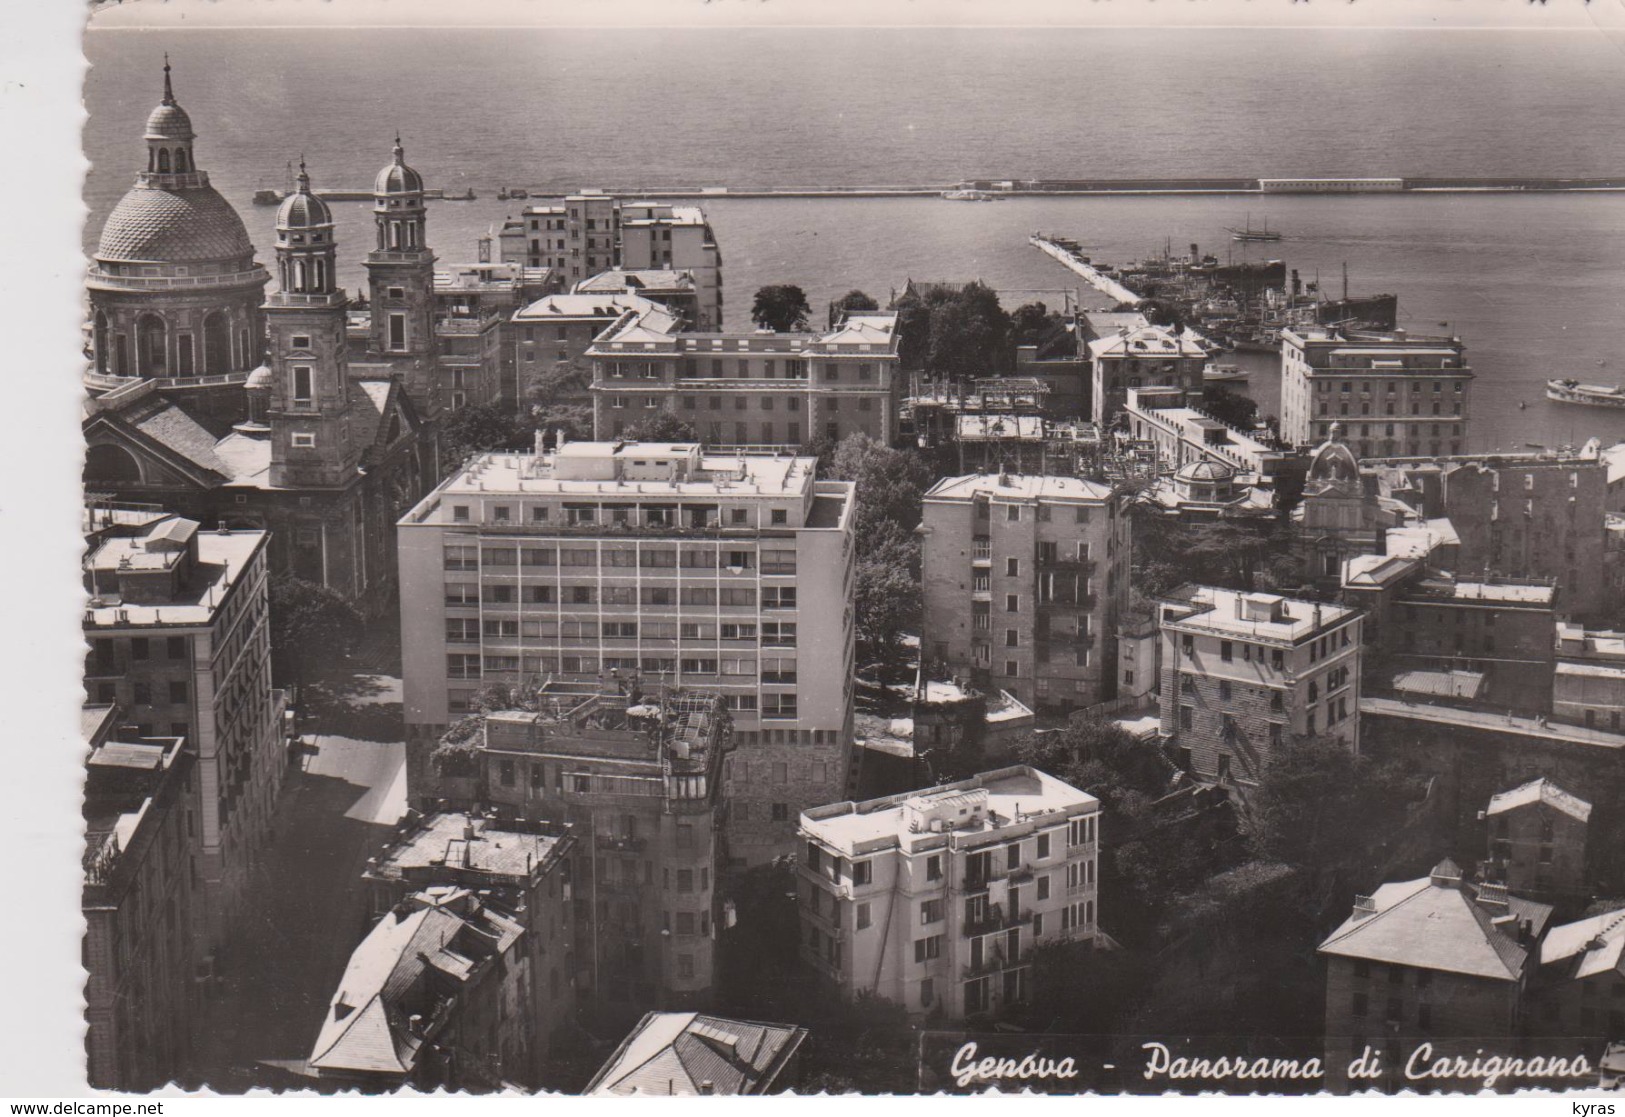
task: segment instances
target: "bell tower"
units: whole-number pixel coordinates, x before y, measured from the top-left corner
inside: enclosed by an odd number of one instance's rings
[[[270,382],[266,418],[271,430],[271,484],[281,487],[342,486],[354,476],[361,452],[352,437],[346,342],[347,297],[337,282],[333,217],[327,205],[310,190],[310,179],[301,160],[296,190],[283,201],[276,220],[276,269],[280,287],[268,300],[264,311],[268,322]]]
[[[434,257],[425,240],[427,213],[422,176],[404,162],[404,150],[397,135],[391,162],[377,174],[374,186],[375,245],[366,260],[371,313],[370,354],[389,362],[402,377],[404,389],[421,415],[432,418],[439,409],[436,370],[437,347],[433,319]]]

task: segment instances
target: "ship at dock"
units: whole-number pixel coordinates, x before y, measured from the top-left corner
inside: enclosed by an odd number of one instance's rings
[[[1397,295],[1350,295],[1345,267],[1342,298],[1327,298],[1317,277],[1306,281],[1282,260],[1221,260],[1191,243],[1188,255],[1176,255],[1169,243],[1162,252],[1142,260],[1113,266],[1092,260],[1076,241],[1054,235],[1034,234],[1031,243],[1079,275],[1122,310],[1151,305],[1160,313],[1190,325],[1223,349],[1245,352],[1278,352],[1281,330],[1319,326],[1382,331],[1395,329],[1398,316]]]
[[[1587,384],[1569,378],[1547,380],[1546,397],[1557,402],[1588,406],[1625,409],[1625,389],[1618,385],[1605,385]]]

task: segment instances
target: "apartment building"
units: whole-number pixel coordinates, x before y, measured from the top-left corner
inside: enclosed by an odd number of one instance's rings
[[[561,397],[559,401],[591,406],[590,375],[591,364],[586,355],[597,337],[628,314],[655,309],[658,304],[635,293],[575,293],[551,294],[531,302],[514,313],[511,321],[515,366],[523,383],[568,363],[579,370],[580,390]]]
[[[523,404],[526,387],[515,336],[515,313],[549,292],[556,284],[550,270],[502,262],[450,265],[435,271],[433,281],[434,329],[438,340],[435,357],[440,377],[441,397],[451,411],[470,404],[502,403],[513,408]]]
[[[1091,370],[1091,421],[1104,428],[1114,424],[1126,404],[1129,389],[1164,387],[1177,389],[1189,402],[1200,402],[1203,391],[1203,371],[1210,352],[1201,337],[1189,329],[1177,332],[1165,327],[1150,325],[1126,327],[1088,342]]]
[[[692,277],[696,298],[695,324],[699,329],[721,330],[724,319],[721,253],[705,215],[699,207],[643,201],[621,203],[620,223],[619,264],[625,268],[687,272]]]
[[[1124,410],[1132,439],[1151,444],[1160,463],[1176,471],[1188,465],[1206,463],[1226,468],[1244,484],[1274,485],[1291,473],[1302,477],[1306,466],[1300,454],[1268,443],[1251,434],[1232,428],[1196,407],[1187,406],[1187,390],[1176,387],[1129,388],[1125,392]]]
[[[262,531],[203,531],[195,521],[162,513],[127,512],[102,528],[85,559],[85,587],[90,596],[82,621],[88,651],[84,684],[92,702],[120,705],[138,737],[183,737],[196,760],[189,787],[197,831],[188,851],[203,886],[192,928],[204,954],[219,946],[244,897],[252,869],[270,831],[273,805],[286,769],[285,693],[271,688],[266,533]]]
[[[1432,568],[1422,559],[1364,554],[1345,563],[1341,601],[1366,613],[1365,634],[1368,656],[1381,664],[1368,664],[1369,689],[1385,688],[1393,672],[1445,668],[1472,672],[1482,677],[1484,697],[1499,707],[1536,711],[1547,710],[1553,691],[1553,635],[1558,590],[1546,581],[1489,577],[1463,577]],[[1385,678],[1371,676],[1377,669]]]
[[[653,1003],[672,1008],[702,1007],[709,1001],[716,977],[714,928],[722,914],[716,891],[720,874],[727,866],[722,766],[733,745],[732,719],[723,696],[713,691],[641,687],[635,673],[618,686],[547,683],[518,697],[524,706],[494,712],[454,728],[433,760],[439,800],[484,805],[499,817],[545,820],[568,826],[579,839],[575,915],[582,951],[573,968],[607,1015],[621,1014],[620,1026]],[[473,751],[458,747],[466,734]]]
[[[524,1026],[531,975],[524,924],[494,900],[465,888],[437,886],[418,891],[385,914],[352,952],[303,1069],[308,1075],[341,1087],[377,1094],[409,1085],[421,1090],[495,1091],[514,1081],[524,1085],[533,1063]]]
[[[1532,984],[1527,1015],[1529,1030],[1536,1034],[1589,1039],[1596,1037],[1616,1038],[1625,1034],[1625,908],[1617,908],[1552,928],[1540,945],[1540,971]]]
[[[1189,585],[1159,604],[1161,636],[1160,732],[1178,748],[1184,768],[1200,780],[1244,789],[1257,783],[1273,749],[1296,736],[1330,736],[1357,750],[1363,618],[1356,610],[1277,596]]]
[[[1518,892],[1545,897],[1561,894],[1575,896],[1585,893],[1587,828],[1592,811],[1592,804],[1566,791],[1551,780],[1542,777],[1492,796],[1484,813],[1488,842],[1487,861],[1497,880]]]
[[[1509,1039],[1517,1034],[1523,995],[1533,973],[1552,907],[1520,897],[1499,883],[1477,882],[1448,858],[1435,866],[1427,877],[1382,885],[1372,894],[1357,896],[1350,916],[1317,948],[1327,965],[1325,1044],[1328,1089],[1348,1088],[1347,1068],[1369,1047],[1379,1053],[1392,1081],[1416,1046],[1431,1042],[1437,1055],[1473,1056],[1474,1048],[1486,1048],[1494,1038]],[[1355,1083],[1367,1089],[1382,1082]]]
[[[571,288],[574,294],[605,296],[626,295],[640,297],[662,305],[691,328],[700,325],[698,288],[692,273],[664,268],[638,269],[619,267],[580,281]]]
[[[464,888],[493,901],[523,930],[522,956],[528,970],[509,1024],[528,1058],[510,1059],[506,1073],[533,1084],[548,1084],[545,1072],[558,1032],[573,1023],[580,987],[574,884],[580,849],[572,827],[512,819],[492,818],[455,810],[440,810],[424,816],[409,811],[377,854],[369,859],[362,880],[374,918],[385,919],[416,893],[433,888]]]
[[[594,429],[599,438],[612,438],[643,420],[665,411],[691,426],[708,447],[794,448],[822,440],[834,442],[859,432],[888,445],[896,438],[901,391],[896,315],[892,312],[857,312],[825,332],[684,333],[680,319],[663,308],[628,315],[598,337],[586,355],[593,360]]]
[[[1460,338],[1413,336],[1404,331],[1370,332],[1321,327],[1282,330],[1281,433],[1286,440],[1301,446],[1327,439],[1333,423],[1343,422],[1353,449],[1359,458],[1459,454],[1467,447],[1472,374]]]
[[[1094,797],[1031,767],[1013,766],[940,787],[857,803],[841,802],[808,810],[801,816],[797,893],[801,917],[800,957],[849,997],[867,992],[903,1006],[912,1015],[939,1014],[950,1020],[999,1011],[1028,999],[1032,992],[1031,953],[1036,944],[1069,941],[1101,945],[1097,905],[1100,804]]]
[[[753,864],[790,848],[796,811],[839,796],[845,786],[853,724],[852,484],[816,480],[813,458],[705,454],[697,444],[569,443],[548,453],[483,454],[436,489],[400,522],[405,711],[411,798],[423,802],[428,754],[450,725],[473,711],[476,692],[492,683],[589,682],[639,675],[646,686],[700,687],[721,694],[732,717],[737,750],[724,766],[731,857]]]
[[[693,324],[703,329],[720,330],[723,320],[722,259],[714,234],[700,207],[620,198],[609,195],[585,192],[527,207],[521,218],[506,225],[500,237],[502,260],[551,269],[568,286],[612,270],[685,272],[692,280],[695,312]]]
[[[1546,578],[1556,582],[1568,620],[1596,615],[1609,605],[1610,581],[1607,538],[1608,465],[1595,438],[1577,450],[1446,457],[1429,460],[1394,459],[1362,462],[1362,467],[1380,474],[1385,495],[1411,505],[1424,519],[1447,518],[1457,538],[1456,569],[1520,578]]]
[[[925,626],[921,654],[940,678],[964,673],[983,689],[1003,688],[1028,707],[1053,712],[1093,705],[1116,694],[1116,625],[1128,605],[1131,526],[1121,495],[1108,486],[1082,478],[978,473],[939,481],[925,495],[921,528]]]
[[[1552,696],[1552,718],[1573,724],[1606,728],[1617,731],[1625,727],[1625,633],[1586,629],[1577,624],[1559,623],[1556,627],[1556,662]]]
[[[89,748],[83,806],[86,833],[81,909],[86,925],[83,939],[86,1073],[89,1084],[98,1089],[140,1093],[187,1076],[199,1006],[191,925],[194,903],[190,831],[194,828],[193,757],[179,737],[133,737],[120,732],[117,706],[85,706],[82,720]]]
[[[800,1048],[809,1030],[793,1025],[739,1020],[695,1013],[649,1012],[626,1037],[581,1093],[589,1097],[656,1096],[740,1096],[777,1094],[797,1086]]]

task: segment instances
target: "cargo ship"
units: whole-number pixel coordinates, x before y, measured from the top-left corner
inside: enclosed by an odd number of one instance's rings
[[[1585,384],[1573,379],[1564,378],[1547,380],[1546,397],[1557,402],[1581,405],[1625,409],[1625,389],[1618,385],[1605,385]]]

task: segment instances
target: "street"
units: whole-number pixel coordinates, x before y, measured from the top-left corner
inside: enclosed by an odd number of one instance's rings
[[[245,912],[220,963],[218,982],[206,992],[208,1029],[200,1048],[200,1071],[216,1090],[233,1092],[280,1078],[262,1064],[292,1064],[308,1056],[330,996],[366,926],[365,896],[358,877],[406,807],[399,678],[357,673],[306,687],[300,725],[307,750],[289,770],[276,809],[274,837],[259,867]]]

